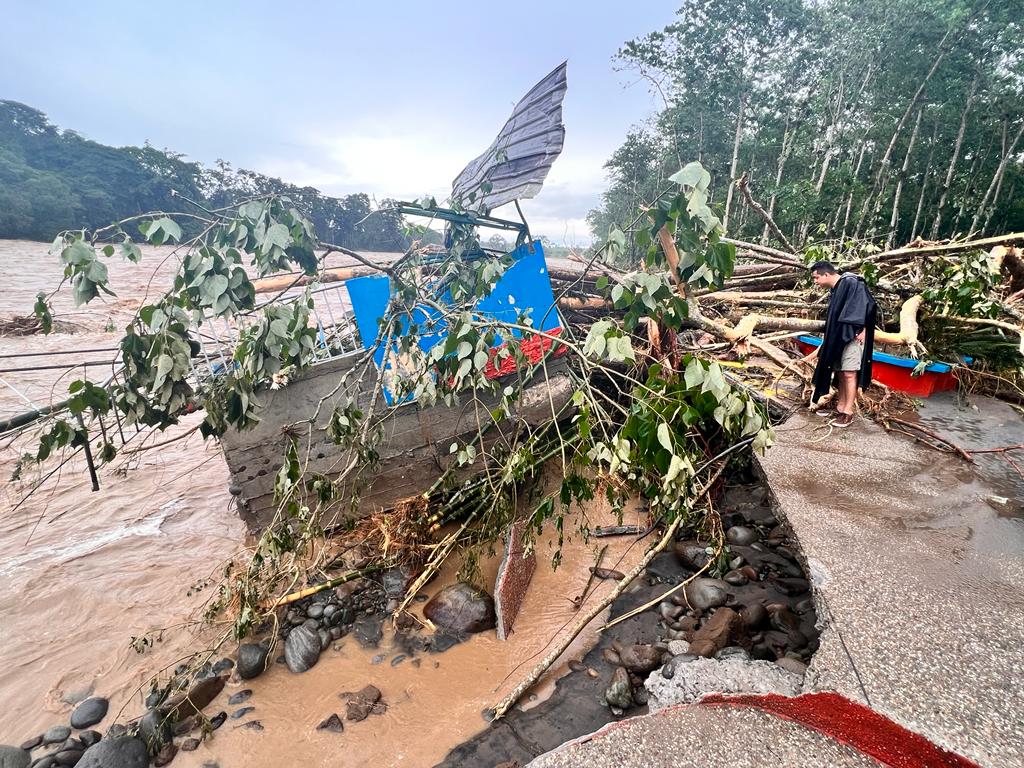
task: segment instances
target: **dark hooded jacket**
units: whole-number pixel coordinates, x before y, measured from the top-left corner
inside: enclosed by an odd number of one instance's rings
[[[858,376],[858,386],[866,391],[871,381],[871,366],[875,326],[877,318],[877,306],[862,277],[847,273],[842,276],[831,290],[823,340],[819,350],[818,359],[813,378],[814,392],[811,401],[816,401],[829,392],[831,386],[839,382],[834,370],[839,366],[845,346],[854,339],[861,329],[865,329],[865,339],[861,364]]]

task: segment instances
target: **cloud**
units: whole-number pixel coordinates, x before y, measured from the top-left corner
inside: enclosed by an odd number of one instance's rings
[[[327,194],[341,195],[364,191],[379,200],[389,198],[410,200],[430,193],[442,200],[450,190],[451,181],[470,160],[488,146],[493,137],[483,131],[493,129],[444,121],[438,117],[401,115],[368,123],[363,120],[347,126],[344,131],[334,132],[320,127],[292,137],[293,155],[289,157],[265,156],[254,161],[257,170],[295,184],[314,186]],[[605,185],[603,165],[611,149],[580,139],[573,141],[570,133],[562,156],[556,161],[538,198],[521,202],[533,233],[546,235],[557,243],[585,245],[592,239],[584,217],[598,204]],[[494,213],[505,218],[519,218],[511,205]]]

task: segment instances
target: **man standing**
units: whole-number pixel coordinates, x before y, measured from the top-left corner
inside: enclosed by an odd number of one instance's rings
[[[862,277],[848,273],[839,274],[833,264],[827,261],[819,261],[810,266],[815,285],[830,288],[830,294],[823,340],[813,356],[817,355],[817,363],[813,377],[814,392],[811,399],[813,404],[829,392],[833,382],[838,390],[835,415],[831,422],[834,427],[846,428],[852,423],[858,387],[866,390],[871,381],[871,365],[877,306]]]

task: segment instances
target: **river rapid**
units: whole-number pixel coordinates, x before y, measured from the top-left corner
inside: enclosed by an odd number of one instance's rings
[[[224,629],[196,624],[208,592],[190,592],[191,585],[217,574],[225,560],[245,554],[246,536],[228,491],[229,475],[219,447],[194,435],[173,441],[195,423],[186,422],[147,440],[167,444],[131,454],[145,444],[142,435],[98,475],[100,490],[93,493],[83,460],[72,460],[25,498],[38,481],[58,465],[54,457],[40,467],[26,462],[17,481],[8,481],[25,451],[35,451],[34,431],[0,442],[0,743],[17,744],[68,718],[74,703],[91,694],[110,698],[111,713],[98,729],[141,715],[147,680],[216,641]],[[541,658],[578,615],[569,598],[582,592],[600,544],[575,541],[566,548],[562,565],[553,573],[547,558],[551,541],[540,541],[538,567],[512,637],[504,643],[486,631],[442,654],[424,656],[418,666],[405,659],[394,665],[389,631],[379,649],[364,649],[350,636],[326,651],[312,670],[296,676],[277,663],[263,676],[243,684],[235,678],[206,712],[228,709],[226,697],[246,686],[254,691],[248,703],[265,729],[256,732],[231,719],[195,752],[177,754],[174,766],[250,766],[433,765],[457,744],[487,726],[480,712],[498,701]],[[115,360],[116,338],[141,303],[165,290],[176,266],[169,248],[146,248],[140,265],[111,260],[111,285],[117,295],[84,308],[73,308],[68,289],[53,302],[57,331],[49,336],[0,337],[0,419],[65,398],[67,383],[82,376],[83,369],[50,369],[43,366]],[[44,243],[0,240],[0,318],[29,314],[37,292],[51,290],[61,281],[61,268]],[[315,730],[317,724],[334,712],[345,715],[341,692],[358,690],[369,683],[381,689],[388,712],[346,726],[343,734]],[[526,701],[542,701],[559,675],[593,643],[596,622],[580,636]],[[627,539],[611,539],[603,564],[627,570],[643,556],[642,546]],[[587,513],[592,525],[613,522],[609,511],[597,502]],[[141,654],[132,648],[131,639],[151,633],[161,639]],[[88,367],[89,379],[101,382],[111,371],[109,364]],[[611,582],[599,582],[587,605],[611,589]],[[437,579],[435,589],[455,579],[450,571]],[[41,352],[74,352],[67,356],[23,356]],[[484,563],[489,579],[497,569],[496,559]]]

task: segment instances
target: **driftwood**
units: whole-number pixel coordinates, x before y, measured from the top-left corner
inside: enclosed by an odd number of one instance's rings
[[[325,270],[317,275],[313,276],[305,275],[281,275],[264,278],[254,281],[254,287],[257,294],[278,292],[294,287],[307,285],[314,282],[325,283],[343,282],[347,280],[377,273],[379,270],[363,266],[357,267],[345,267]]]

